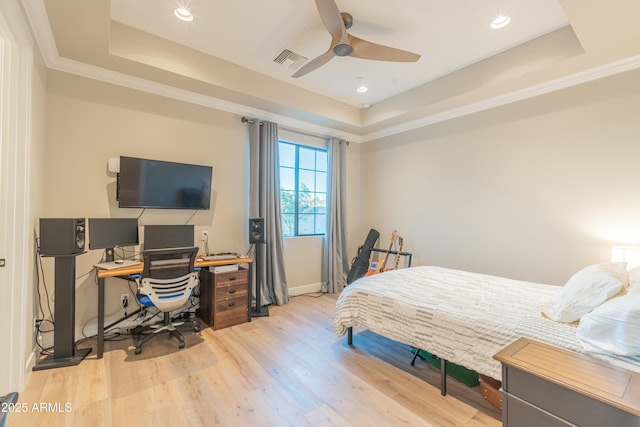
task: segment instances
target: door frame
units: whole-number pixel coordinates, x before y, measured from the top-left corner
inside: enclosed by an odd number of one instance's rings
[[[30,323],[34,305],[27,299],[33,285],[29,268],[31,210],[30,212],[31,140],[32,83],[33,63],[33,41],[17,0],[5,0],[0,3],[0,205],[0,258],[6,258],[6,264],[0,273],[0,321],[2,325],[0,351],[0,395],[13,391],[22,391],[25,385],[33,349],[27,347],[27,338],[32,338]]]

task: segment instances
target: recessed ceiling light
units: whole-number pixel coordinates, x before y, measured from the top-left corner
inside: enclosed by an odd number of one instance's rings
[[[189,22],[193,20],[193,16],[189,10],[185,8],[179,7],[175,9],[174,10],[174,14],[178,19]]]
[[[364,83],[364,77],[362,76],[357,76],[355,79],[357,83],[356,91],[359,93],[364,93],[368,91],[369,90],[367,86]]]
[[[500,14],[491,22],[490,27],[493,29],[498,29],[502,28],[506,26],[510,23],[511,19],[508,15]]]

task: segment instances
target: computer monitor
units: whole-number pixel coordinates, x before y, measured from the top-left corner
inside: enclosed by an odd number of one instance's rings
[[[137,218],[88,218],[89,246],[90,249],[106,249],[106,262],[114,261],[114,256],[113,252],[115,247],[123,247],[136,245],[139,243],[138,234],[138,223]]]
[[[144,250],[153,249],[159,249],[179,247],[194,247],[194,225],[144,225]]]

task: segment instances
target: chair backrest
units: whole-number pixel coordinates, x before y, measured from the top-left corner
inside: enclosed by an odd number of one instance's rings
[[[138,292],[148,296],[152,303],[160,310],[164,312],[175,310],[183,305],[189,299],[192,289],[198,284],[197,275],[194,271],[195,259],[198,251],[198,247],[156,249],[143,251],[143,270],[140,277]]]
[[[18,392],[12,392],[0,397],[0,402],[2,410],[0,412],[0,427],[4,427],[7,419],[8,413],[22,407],[19,406],[14,409],[14,405],[16,405],[18,398]]]

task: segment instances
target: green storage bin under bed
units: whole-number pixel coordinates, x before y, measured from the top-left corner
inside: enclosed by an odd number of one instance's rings
[[[473,387],[479,384],[479,377],[478,373],[474,371],[447,361],[446,362],[446,371],[448,375],[460,381],[469,387]],[[414,355],[417,350],[418,352],[418,357],[427,363],[431,364],[438,369],[440,369],[441,359],[438,357],[424,350],[413,348]]]

